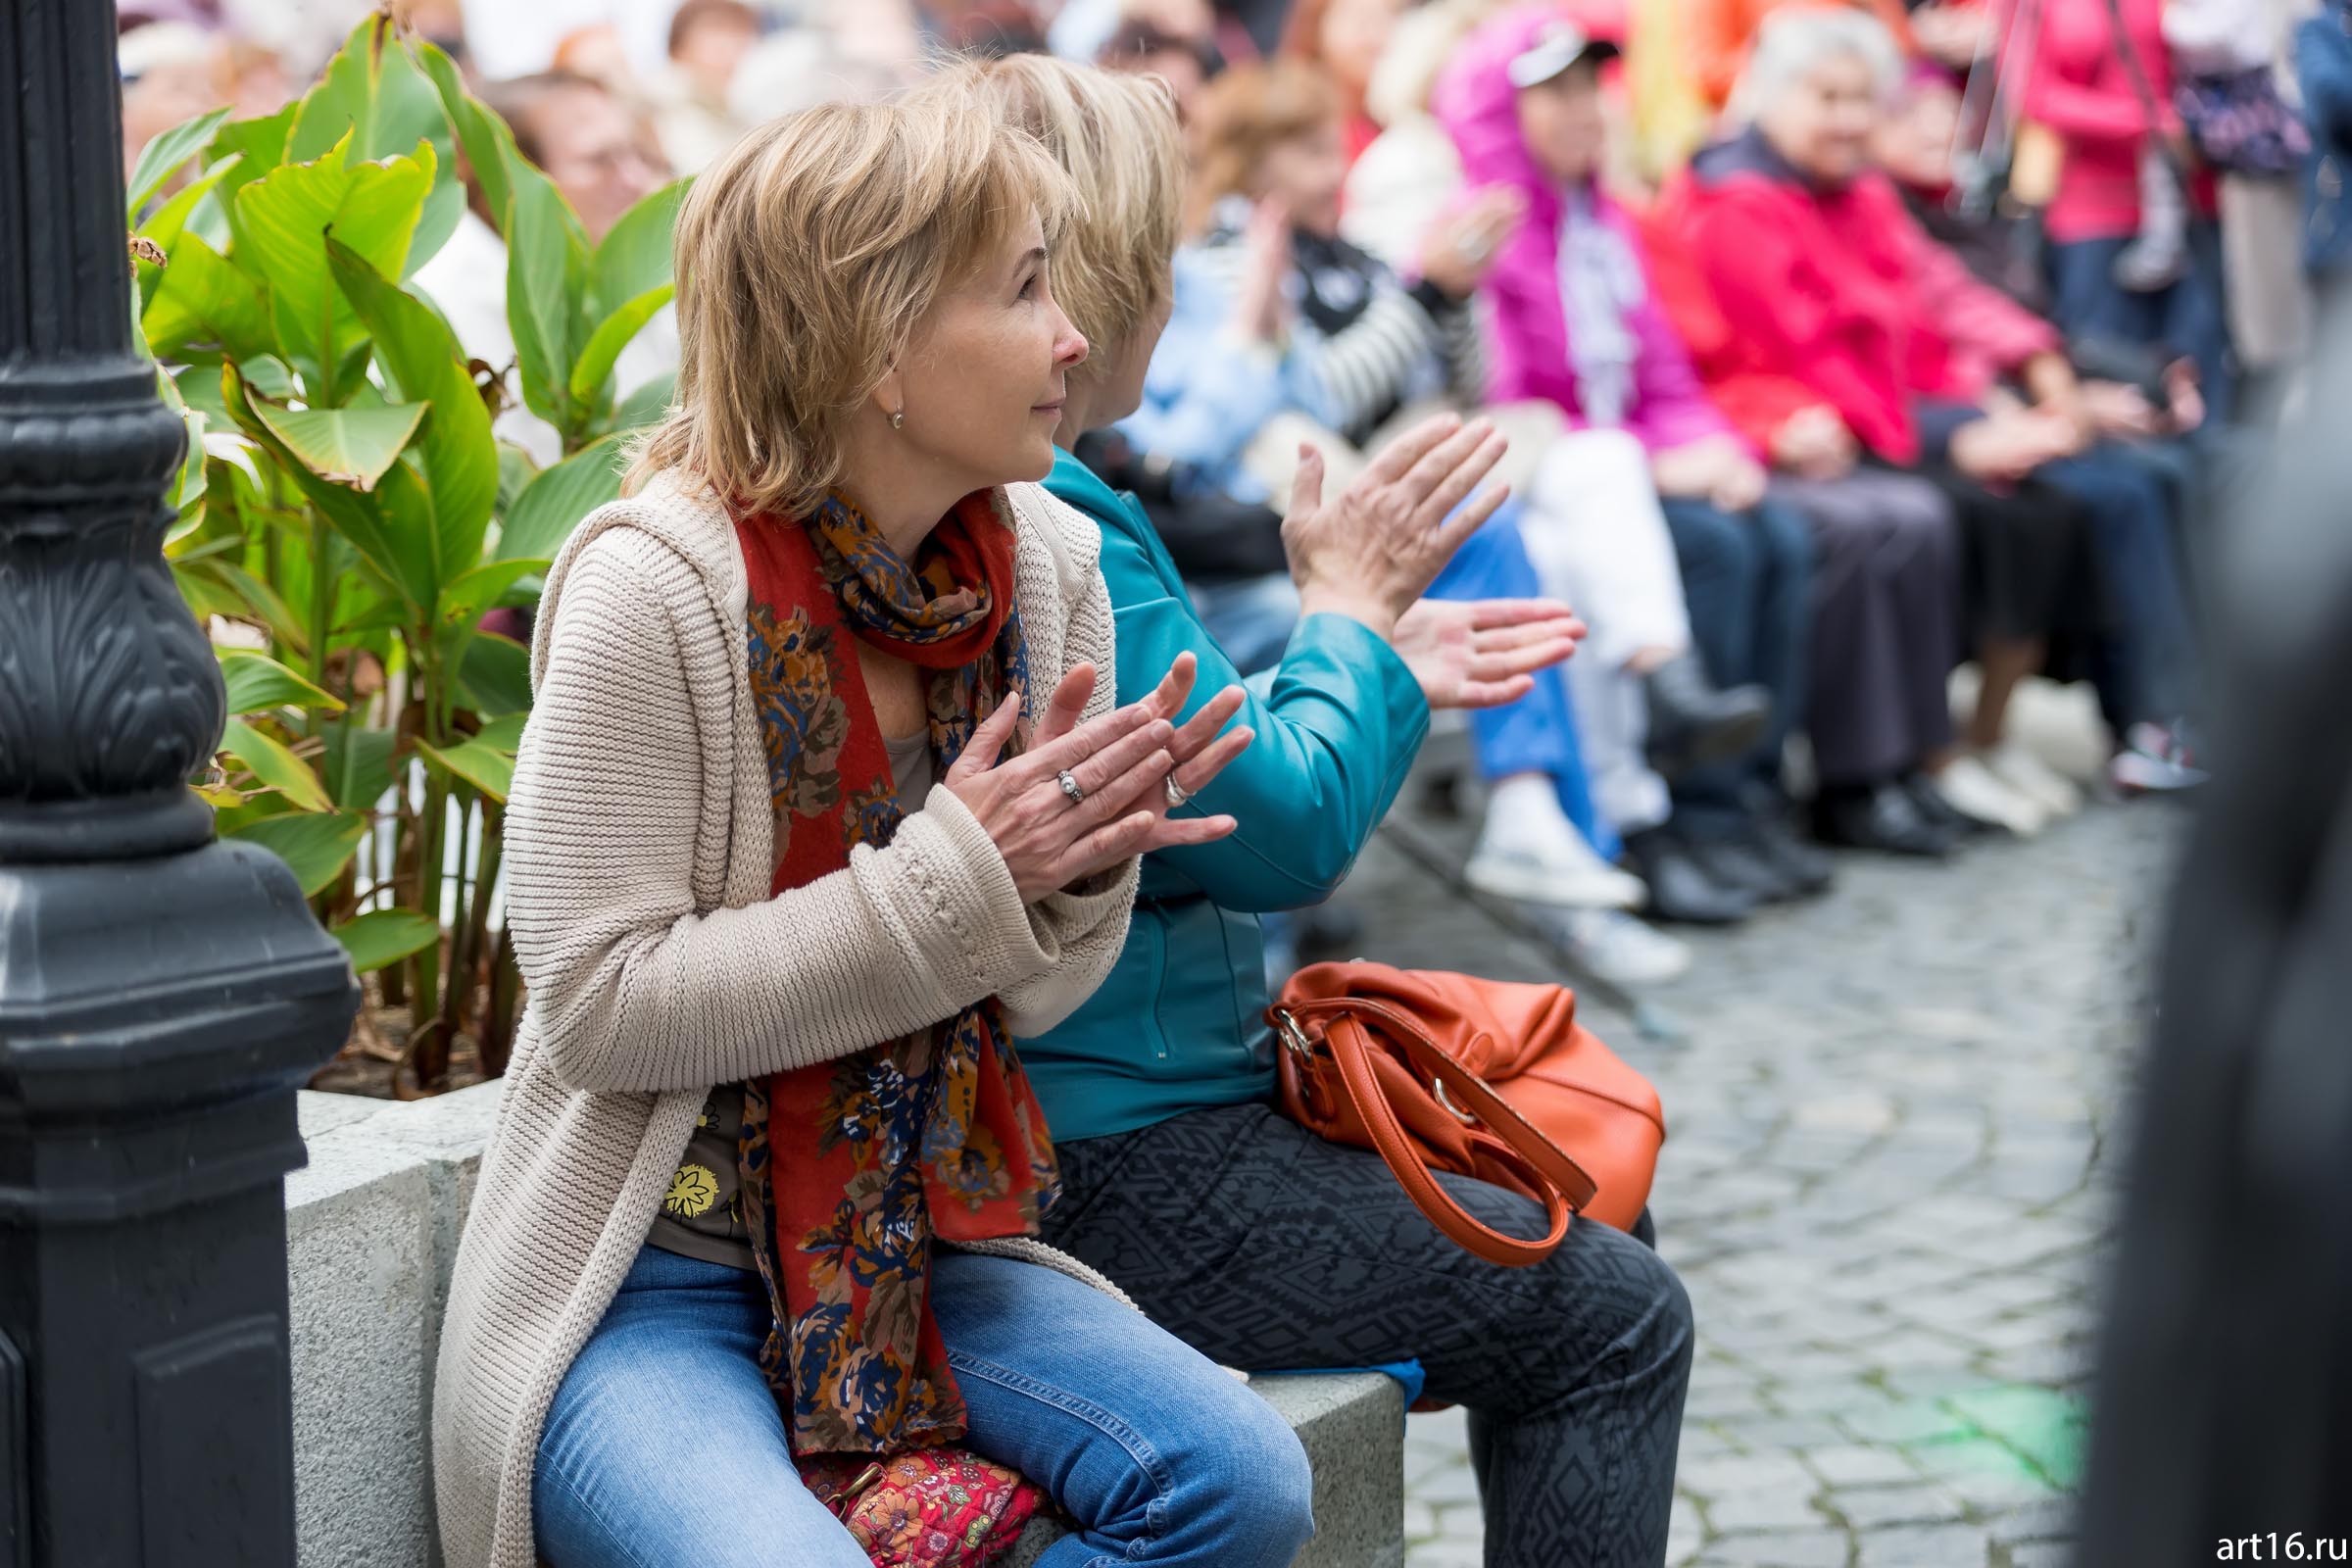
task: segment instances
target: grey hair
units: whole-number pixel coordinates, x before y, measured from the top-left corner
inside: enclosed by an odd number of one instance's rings
[[[1790,7],[1778,10],[1766,17],[1728,108],[1729,118],[1740,123],[1750,123],[1768,107],[1828,60],[1842,57],[1857,58],[1870,70],[1883,99],[1896,94],[1903,79],[1903,56],[1886,26],[1867,12],[1842,8]]]

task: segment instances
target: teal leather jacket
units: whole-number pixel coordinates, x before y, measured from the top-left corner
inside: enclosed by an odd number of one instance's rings
[[[1319,613],[1302,619],[1269,684],[1256,684],[1235,722],[1254,729],[1255,741],[1187,808],[1235,816],[1238,831],[1217,843],[1160,852],[1146,858],[1130,936],[1109,977],[1079,1011],[1045,1036],[1019,1042],[1019,1054],[1057,1142],[1129,1131],[1198,1108],[1271,1099],[1275,1084],[1258,913],[1318,904],[1338,886],[1397,792],[1428,727],[1428,709],[1414,676],[1388,645],[1351,617]],[[1192,650],[1200,665],[1189,711],[1241,677],[1200,621],[1174,564],[1143,512],[1067,453],[1058,453],[1047,489],[1099,523],[1104,540],[1101,565],[1115,613],[1118,701],[1146,696],[1181,652]]]

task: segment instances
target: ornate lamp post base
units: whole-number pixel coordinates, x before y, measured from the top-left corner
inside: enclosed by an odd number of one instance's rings
[[[5,1568],[127,1564],[290,1568],[294,1560],[283,1173],[303,1163],[292,1092],[344,1036],[358,999],[342,950],[317,928],[287,868],[259,848],[228,842],[158,859],[0,867],[0,1421],[18,1425],[0,1439],[16,1540]]]
[[[291,871],[257,846],[213,841],[210,809],[185,787],[220,739],[223,701],[219,668],[160,555],[183,435],[131,341],[113,5],[104,0],[0,0],[0,1568],[291,1568],[294,1557],[282,1174],[303,1162],[292,1091],[341,1044],[359,998],[344,953],[312,919]]]

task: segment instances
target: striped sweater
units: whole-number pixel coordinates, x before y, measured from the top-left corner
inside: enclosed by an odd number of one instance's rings
[[[1119,428],[1133,447],[1194,477],[1201,486],[1235,492],[1237,459],[1268,418],[1287,411],[1304,414],[1354,444],[1365,443],[1386,419],[1412,402],[1443,397],[1470,406],[1485,400],[1487,373],[1478,312],[1426,281],[1407,286],[1380,260],[1342,238],[1296,234],[1288,292],[1295,307],[1291,331],[1279,350],[1239,342],[1227,327],[1248,256],[1238,225],[1227,223],[1178,252],[1175,269],[1176,306],[1147,376],[1144,407]]]

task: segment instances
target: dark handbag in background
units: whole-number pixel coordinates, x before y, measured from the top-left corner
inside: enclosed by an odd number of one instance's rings
[[[1575,994],[1564,987],[1493,981],[1449,972],[1406,970],[1361,961],[1308,965],[1293,976],[1267,1016],[1277,1031],[1282,1102],[1286,1114],[1328,1140],[1378,1152],[1417,1207],[1444,1233],[1477,1256],[1506,1266],[1528,1266],[1547,1256],[1563,1241],[1572,1212],[1629,1230],[1646,1202],[1665,1130],[1656,1090],[1575,1020]],[[1434,1170],[1469,1175],[1529,1196],[1545,1205],[1547,1234],[1535,1240],[1506,1236],[1469,1214],[1431,1175]]]
[[[2068,339],[2067,355],[2082,379],[2116,382],[2135,388],[2159,415],[2170,415],[2173,395],[2165,370],[2178,356],[2160,344],[2148,344],[2097,333],[2085,333]]]
[[[2277,177],[2298,174],[2311,150],[2310,132],[2301,118],[2285,103],[2270,67],[2260,66],[2235,73],[2185,77],[2175,86],[2175,105],[2201,159],[2216,169],[2246,175]]]

